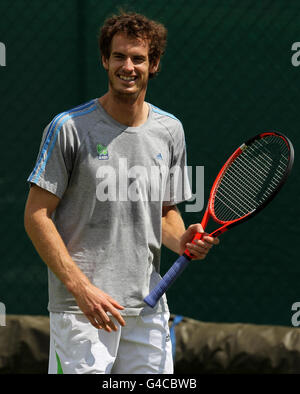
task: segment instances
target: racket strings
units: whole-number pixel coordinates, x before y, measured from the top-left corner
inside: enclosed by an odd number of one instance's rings
[[[238,182],[237,183],[230,180],[234,178],[226,178],[227,184],[224,180],[218,192],[217,198],[223,205],[222,210],[216,209],[219,218],[225,220],[233,220],[237,218],[241,217],[251,212],[256,209],[258,205],[256,196],[253,195],[253,191],[257,194],[259,193],[261,184],[256,183],[258,182],[253,183],[253,179],[247,184],[245,189],[245,183]],[[264,193],[264,197],[272,193],[274,189],[269,186]],[[234,198],[232,196],[232,188],[236,188],[239,187],[239,193],[235,193]],[[260,180],[262,184],[262,180],[260,179]],[[249,176],[249,172],[247,175]],[[230,200],[230,204],[228,203]],[[245,180],[245,174],[244,177]]]
[[[276,189],[286,171],[289,161],[289,151],[288,147],[283,139],[279,137],[271,135],[255,141],[251,145],[246,147],[241,154],[230,163],[221,177],[216,189],[214,201],[214,212],[217,219],[221,221],[231,221],[242,217],[250,213],[263,203]]]

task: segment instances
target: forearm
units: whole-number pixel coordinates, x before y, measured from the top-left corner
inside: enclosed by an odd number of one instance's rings
[[[172,207],[164,207],[163,211],[162,222],[162,241],[163,245],[176,253],[180,254],[180,239],[185,231],[185,226],[182,218],[176,206]]]
[[[73,293],[83,287],[89,284],[89,280],[83,273],[72,259],[66,247],[51,218],[44,214],[40,213],[36,213],[28,217],[25,216],[25,228],[34,246],[42,259],[50,269],[64,284],[69,291]]]

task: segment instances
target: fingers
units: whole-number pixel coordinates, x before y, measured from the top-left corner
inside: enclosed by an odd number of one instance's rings
[[[125,308],[122,306],[110,296],[98,290],[98,292],[101,292],[101,302],[97,302],[94,306],[93,309],[86,313],[85,313],[87,317],[93,326],[98,329],[103,329],[108,332],[117,331],[118,329],[118,325],[125,326],[125,321],[117,309],[122,310]],[[114,319],[111,318],[114,317]]]
[[[103,329],[108,332],[111,332],[112,330],[112,326],[111,328],[109,324],[109,320],[110,320],[108,316],[104,314],[102,315],[100,312],[96,311],[95,310],[93,314],[90,314],[86,313],[86,317],[88,318],[90,322],[95,328],[99,329]]]
[[[115,300],[109,296],[108,295],[108,299],[112,306],[107,310],[111,313],[121,326],[125,326],[125,321],[121,315],[115,308],[122,310],[125,308],[122,306]]]
[[[116,311],[113,309],[111,309],[111,316],[107,314],[109,313],[109,311],[105,312],[106,311],[99,309],[95,310],[93,314],[86,314],[87,317],[93,326],[98,329],[103,329],[108,332],[117,331],[118,329],[118,322],[121,326],[125,326],[125,322],[121,315]],[[112,320],[112,316],[116,319],[116,321]]]
[[[112,315],[117,321],[121,326],[125,326],[126,322],[125,324],[125,321],[121,315],[114,309],[113,308],[110,312]]]
[[[197,224],[193,224],[189,226],[187,230],[190,234],[203,233],[204,231],[202,225],[199,223],[195,223]]]
[[[108,332],[117,331],[117,329],[118,329],[116,325],[111,319],[108,315],[106,311],[102,309],[100,309],[97,314],[96,317],[97,322],[102,326],[104,330]]]
[[[219,240],[218,238],[211,237],[208,235],[204,235],[202,239],[200,240],[196,240],[192,243],[187,243],[186,246],[187,248],[194,257],[194,259],[200,259],[200,260],[204,259],[214,245],[218,245],[220,241]]]
[[[217,238],[212,237],[208,235],[204,235],[202,239],[203,241],[204,242],[211,245],[211,246],[216,245],[218,245],[220,242],[219,238],[215,237]]]
[[[98,329],[103,329],[108,332],[117,331],[119,326],[125,326],[125,321],[121,315],[119,311],[125,308],[110,296],[97,287],[91,284],[80,287],[78,292],[74,294],[78,305],[81,310],[85,315],[93,326]]]
[[[218,245],[220,241],[218,240],[220,239],[209,236],[209,234],[205,233],[203,228],[201,224],[199,223],[195,223],[197,224],[193,224],[188,227],[187,232],[189,234],[185,235],[190,237],[190,233],[191,234],[204,233],[202,240],[203,240],[209,244],[216,245]]]

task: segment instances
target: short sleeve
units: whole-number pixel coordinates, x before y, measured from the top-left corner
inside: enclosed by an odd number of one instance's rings
[[[166,183],[166,187],[163,201],[163,205],[175,205],[187,200],[189,200],[192,196],[188,175],[187,158],[186,146],[184,132],[181,122],[177,121],[177,127],[172,135],[172,140],[171,163]]]
[[[35,184],[61,198],[67,188],[71,173],[72,172],[74,147],[74,136],[69,126],[55,119],[45,128],[37,159],[33,170],[27,180],[31,184]]]

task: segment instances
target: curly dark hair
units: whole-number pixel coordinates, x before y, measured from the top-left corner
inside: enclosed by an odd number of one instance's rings
[[[114,35],[121,32],[127,34],[128,36],[148,40],[149,44],[149,60],[150,64],[154,64],[161,58],[165,51],[167,36],[167,29],[160,23],[149,19],[143,15],[132,12],[122,12],[118,15],[114,15],[106,20],[100,30],[99,39],[99,46],[101,54],[104,58],[109,59],[111,52],[111,43]],[[149,78],[154,78],[160,70],[160,65],[156,73],[149,73]]]

